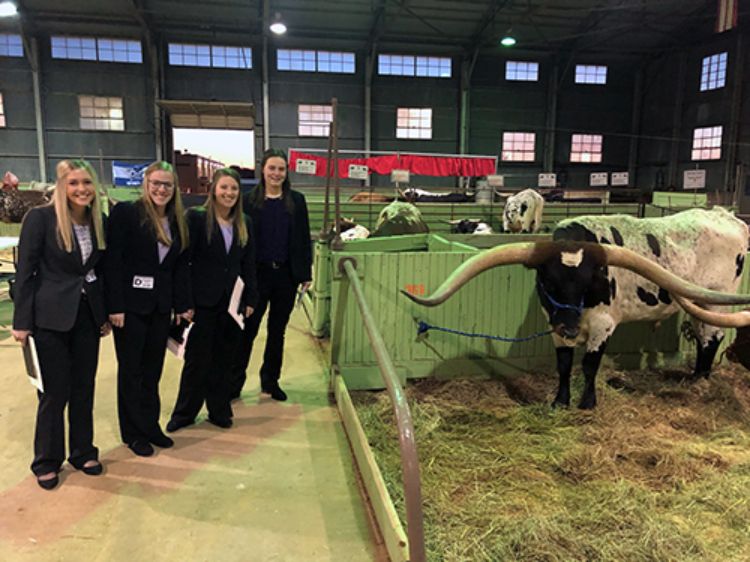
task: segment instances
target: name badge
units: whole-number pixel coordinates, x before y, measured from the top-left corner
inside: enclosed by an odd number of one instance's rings
[[[139,276],[137,275],[133,277],[132,287],[136,289],[144,289],[149,290],[153,289],[154,285],[154,278],[150,276]]]
[[[97,277],[93,269],[86,274],[85,279],[86,282],[91,283],[95,282],[97,279]]]

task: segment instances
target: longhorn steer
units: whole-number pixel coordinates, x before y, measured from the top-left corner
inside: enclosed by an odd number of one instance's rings
[[[503,213],[503,228],[505,232],[514,232],[533,233],[539,231],[542,225],[542,215],[544,204],[544,199],[539,193],[532,189],[527,189],[509,197],[506,202]]]
[[[521,263],[537,271],[537,293],[553,330],[553,341],[556,349],[559,386],[553,406],[569,406],[569,386],[574,347],[579,344],[587,346],[582,365],[585,383],[579,407],[587,409],[596,406],[595,379],[606,346],[617,325],[624,322],[662,320],[677,312],[678,305],[702,322],[694,321],[699,345],[693,377],[708,377],[715,354],[723,337],[722,327],[750,326],[750,312],[722,313],[696,306],[691,300],[705,306],[750,303],[750,295],[736,295],[748,247],[748,226],[721,207],[708,211],[696,209],[657,219],[637,219],[625,216],[586,216],[562,221],[554,231],[552,242],[509,244],[480,253],[463,264],[429,297],[422,298],[407,294],[414,301],[431,306],[440,304],[474,276],[494,266]]]

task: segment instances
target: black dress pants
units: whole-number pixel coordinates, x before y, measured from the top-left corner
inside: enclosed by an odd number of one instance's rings
[[[145,315],[126,312],[124,327],[113,329],[118,363],[118,414],[121,437],[124,443],[131,444],[136,441],[149,441],[151,437],[160,435],[162,431],[159,425],[160,408],[159,383],[163,368],[170,318],[169,313],[156,312]]]
[[[276,383],[280,377],[283,359],[283,351],[286,328],[294,306],[298,283],[292,279],[288,263],[277,269],[260,262],[257,266],[257,275],[259,299],[253,314],[246,319],[244,332],[241,337],[240,344],[237,348],[231,371],[230,396],[234,397],[239,396],[246,380],[246,372],[252,351],[253,343],[257,335],[263,317],[268,309],[267,338],[263,361],[260,371],[261,385]]]
[[[93,418],[94,384],[100,344],[100,328],[96,326],[87,300],[82,296],[74,325],[70,331],[62,332],[37,328],[33,331],[45,392],[37,394],[39,399],[34,442],[34,459],[30,468],[37,476],[59,470],[65,458],[65,440],[64,411],[67,403],[68,409],[69,439],[69,463],[80,469],[87,461],[98,459],[98,450],[93,444]]]
[[[211,308],[196,307],[193,326],[190,331],[185,351],[185,361],[182,371],[179,392],[171,419],[180,424],[193,423],[205,400],[210,418],[225,420],[232,417],[230,390],[230,372],[233,356],[240,341],[241,331],[239,325],[227,312],[228,298],[224,297],[218,304]]]

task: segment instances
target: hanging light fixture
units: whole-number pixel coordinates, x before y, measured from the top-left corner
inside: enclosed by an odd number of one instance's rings
[[[17,15],[17,7],[14,2],[8,1],[2,1],[0,4],[0,17],[11,17]]]
[[[508,29],[500,40],[500,44],[505,47],[511,47],[516,44],[516,40],[512,32],[512,28],[508,28]]]
[[[286,33],[287,29],[286,25],[284,23],[281,18],[280,14],[277,12],[275,15],[273,22],[269,26],[270,31],[277,35],[281,35]]]

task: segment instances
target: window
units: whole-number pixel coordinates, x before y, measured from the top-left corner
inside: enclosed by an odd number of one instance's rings
[[[16,34],[4,34],[0,33],[0,56],[15,57],[23,57],[23,48],[21,36]]]
[[[63,59],[132,63],[142,63],[142,47],[140,41],[105,38],[60,36],[51,36],[51,42],[52,58]]]
[[[593,163],[600,163],[602,158],[602,145],[603,139],[602,135],[580,134],[572,134],[570,162]]]
[[[79,100],[80,122],[80,128],[87,130],[101,130],[122,131],[125,129],[124,124],[123,101],[121,97],[107,97],[80,95]]]
[[[576,65],[575,79],[575,83],[584,84],[598,84],[602,85],[606,84],[607,74],[607,66],[589,65]]]
[[[355,57],[354,53],[348,52],[337,52],[306,50],[295,50],[279,49],[277,52],[277,70],[284,71],[321,72],[338,73],[355,73]]]
[[[97,42],[99,61],[137,63],[142,63],[141,42],[110,39],[98,39]]]
[[[387,75],[429,77],[450,78],[452,74],[452,70],[451,59],[446,57],[428,57],[405,55],[378,55],[378,74]]]
[[[252,49],[248,47],[241,47],[210,45],[204,45],[169,43],[168,48],[169,64],[176,66],[192,66],[222,68],[252,69]]]
[[[397,108],[396,137],[402,139],[432,139],[432,108]]]
[[[725,52],[703,58],[701,76],[700,91],[704,91],[721,88],[725,86],[727,65],[727,53]]]
[[[511,81],[538,81],[538,77],[539,63],[534,62],[506,61],[506,66],[505,79]]]
[[[691,160],[716,160],[721,158],[721,143],[723,130],[723,126],[714,126],[694,129],[692,152]]]
[[[502,140],[502,161],[533,162],[535,158],[535,133],[525,132],[504,132]]]
[[[0,127],[4,127],[6,126],[6,122],[4,110],[4,105],[2,93],[0,93]]]
[[[299,136],[327,137],[329,134],[330,124],[332,120],[332,106],[328,105],[298,105],[298,132]]]

